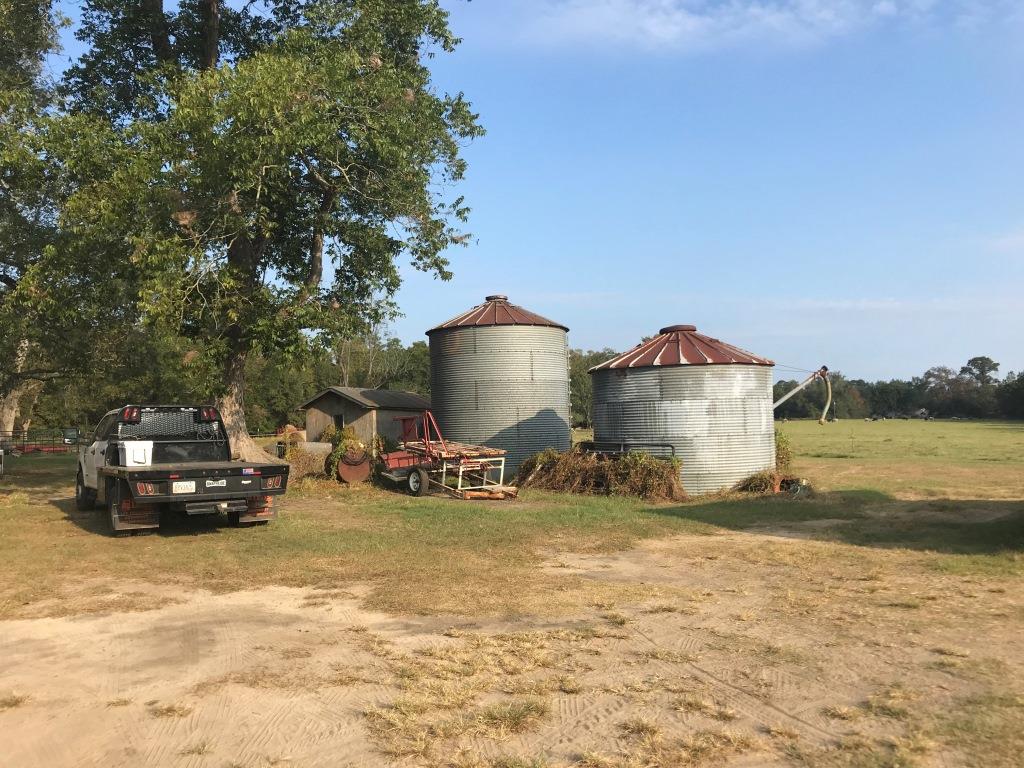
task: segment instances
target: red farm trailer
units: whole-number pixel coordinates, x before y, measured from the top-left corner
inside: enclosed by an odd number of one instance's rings
[[[383,475],[394,482],[402,484],[413,495],[422,496],[432,488],[461,499],[504,499],[517,497],[517,487],[504,485],[505,450],[445,440],[431,411],[427,410],[418,416],[397,418],[403,428],[399,450],[383,453],[380,457],[384,465]]]

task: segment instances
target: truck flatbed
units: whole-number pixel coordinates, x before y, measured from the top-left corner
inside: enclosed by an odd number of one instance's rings
[[[128,405],[105,414],[88,443],[80,445],[78,474],[76,480],[76,506],[82,511],[100,504],[107,508],[113,533],[158,528],[162,510],[193,515],[226,513],[232,525],[266,522],[274,517],[273,497],[286,493],[290,466],[267,455],[266,461],[249,462],[233,459],[219,412],[211,406]]]

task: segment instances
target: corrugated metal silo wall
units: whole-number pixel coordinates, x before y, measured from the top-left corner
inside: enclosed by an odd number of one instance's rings
[[[672,444],[682,462],[681,478],[686,492],[697,495],[726,489],[755,472],[773,468],[775,461],[774,426],[772,404],[772,369],[766,366],[738,365],[703,365],[601,370],[593,374],[593,416],[596,442],[650,442]],[[668,455],[668,449],[649,451],[656,455]]]
[[[506,477],[510,477],[527,456],[549,447],[564,451],[570,448],[568,360],[567,335],[561,328],[533,326],[480,326],[440,330],[429,334],[432,409],[446,438],[506,449]]]

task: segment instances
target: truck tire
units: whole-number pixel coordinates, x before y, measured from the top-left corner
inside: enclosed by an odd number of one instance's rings
[[[75,499],[76,509],[79,511],[88,511],[94,509],[96,502],[96,490],[87,488],[84,484],[84,478],[81,468],[79,468],[76,476]]]
[[[427,472],[423,468],[417,467],[409,471],[406,480],[407,491],[414,496],[423,496],[427,494],[429,482]]]

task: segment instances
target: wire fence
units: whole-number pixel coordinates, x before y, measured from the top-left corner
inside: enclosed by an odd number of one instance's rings
[[[6,455],[28,454],[32,453],[51,454],[67,453],[76,450],[79,440],[79,431],[74,429],[50,429],[42,430],[0,432],[0,449],[4,450]]]

